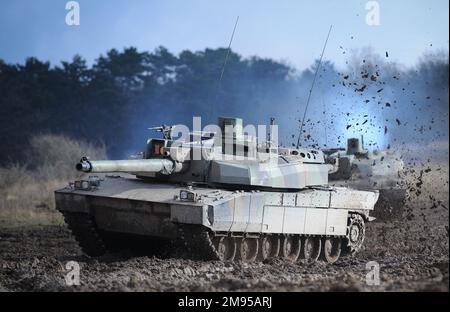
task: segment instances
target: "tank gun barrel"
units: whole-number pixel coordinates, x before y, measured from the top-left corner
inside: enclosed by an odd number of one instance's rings
[[[76,165],[76,170],[84,172],[100,173],[115,172],[138,173],[156,173],[169,174],[181,171],[182,167],[182,164],[169,159],[162,158],[160,159],[148,159],[126,160],[101,160],[91,161],[84,157]]]

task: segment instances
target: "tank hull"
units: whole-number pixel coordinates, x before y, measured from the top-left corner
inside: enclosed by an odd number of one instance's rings
[[[66,216],[66,220],[79,240],[89,240],[92,232],[105,233],[115,233],[132,234],[176,241],[187,234],[181,230],[194,227],[209,235],[227,237],[246,237],[261,238],[267,236],[288,237],[336,237],[344,239],[348,236],[349,217],[356,214],[366,221],[370,221],[369,212],[373,210],[378,197],[378,192],[368,191],[357,191],[352,189],[331,187],[305,189],[296,192],[234,191],[201,187],[188,188],[179,185],[164,183],[151,183],[128,176],[105,177],[96,189],[82,190],[68,187],[55,192],[56,208]],[[196,195],[193,201],[180,200],[180,192],[187,191]],[[94,255],[104,253],[101,244],[86,251]],[[90,224],[89,228],[77,226],[77,222]]]

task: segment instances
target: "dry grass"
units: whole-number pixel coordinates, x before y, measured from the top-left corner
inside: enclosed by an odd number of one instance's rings
[[[104,146],[97,147],[87,143],[56,135],[41,135],[31,138],[28,163],[23,165],[15,164],[0,169],[0,224],[4,226],[26,223],[40,224],[57,223],[62,222],[60,214],[55,211],[54,202],[54,190],[62,187],[78,176],[74,168],[74,164],[82,155],[87,155],[94,159],[106,159],[106,154]]]

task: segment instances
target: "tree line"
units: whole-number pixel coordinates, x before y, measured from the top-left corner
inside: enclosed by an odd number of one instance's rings
[[[162,46],[151,52],[142,52],[132,47],[120,51],[113,48],[90,65],[78,54],[70,61],[53,66],[48,62],[30,56],[23,64],[8,64],[0,59],[0,137],[1,143],[0,164],[13,162],[26,163],[29,156],[29,141],[32,135],[54,133],[106,145],[109,157],[126,157],[126,154],[141,149],[149,133],[146,129],[151,126],[176,123],[189,124],[193,116],[202,116],[206,122],[214,122],[219,115],[230,115],[242,117],[249,123],[260,123],[274,115],[285,127],[281,141],[289,145],[296,133],[317,62],[308,69],[299,71],[282,62],[256,57],[245,58],[231,51],[222,80],[220,77],[227,50],[222,48],[193,52],[187,50],[175,55]],[[350,93],[352,105],[374,95],[380,88],[366,88],[372,93],[357,92],[366,79],[371,83],[381,83],[360,76],[360,72],[368,65],[361,55],[344,70],[338,70],[330,61],[322,64],[317,93],[308,121],[311,125],[304,130],[305,140],[312,144],[318,144],[317,136],[306,134],[323,131],[323,127],[333,127],[332,120],[350,117],[345,115]],[[413,86],[421,96],[431,88],[439,91],[439,103],[435,92],[431,95],[435,101],[432,105],[448,115],[448,58],[424,60],[418,68],[403,70],[398,66],[386,63],[370,67],[371,75],[378,71],[387,72],[383,83],[389,87],[395,89],[398,102],[402,103],[401,88]],[[401,84],[395,78],[396,72],[402,72]],[[323,108],[322,101],[329,102],[327,113]],[[333,140],[335,145],[340,142],[337,134]],[[324,125],[324,115],[328,115],[328,124]],[[334,133],[343,133],[343,129],[337,129]],[[348,83],[350,74],[354,85]],[[385,99],[378,101],[385,105]]]

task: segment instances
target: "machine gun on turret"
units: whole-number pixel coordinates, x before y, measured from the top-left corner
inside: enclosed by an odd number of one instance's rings
[[[148,128],[148,130],[155,130],[162,133],[164,138],[164,139],[168,140],[172,140],[172,131],[175,126],[161,125],[163,126],[153,127]]]

